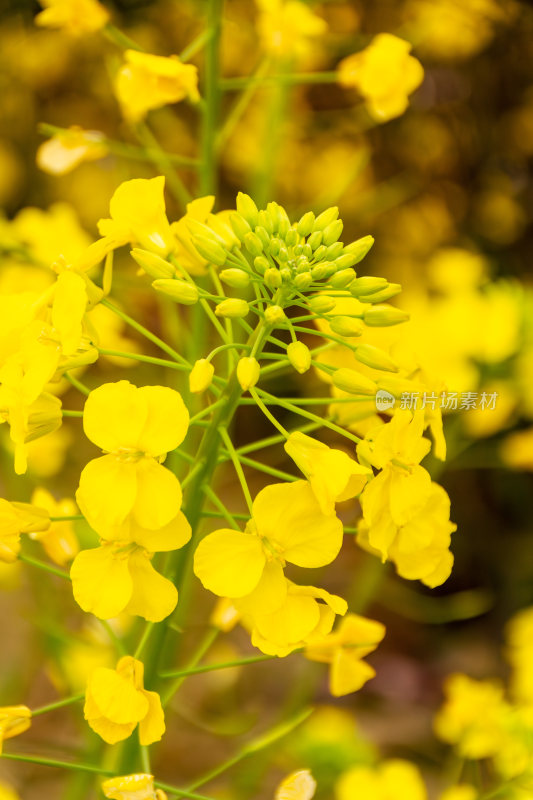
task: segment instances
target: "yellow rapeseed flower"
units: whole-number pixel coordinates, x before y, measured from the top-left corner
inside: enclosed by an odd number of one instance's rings
[[[0,707],[0,755],[2,751],[2,746],[5,739],[11,738],[20,734],[27,730],[31,724],[31,710],[25,705]]]
[[[354,798],[364,798],[364,800],[421,800],[427,800],[427,792],[418,768],[410,762],[400,759],[392,759],[384,762],[376,768],[364,766],[355,766],[343,774],[337,783],[335,794],[336,800],[354,800]]]
[[[107,155],[108,149],[104,142],[104,135],[98,131],[84,130],[77,126],[72,126],[67,130],[59,132],[40,145],[37,151],[36,160],[37,164],[43,171],[53,175],[63,175],[71,171],[83,162],[101,159]]]
[[[408,97],[422,82],[424,75],[423,67],[418,60],[409,54],[411,49],[410,43],[388,33],[383,33],[376,36],[367,48],[342,60],[338,67],[340,85],[357,89],[364,99],[371,116],[380,122],[402,115],[408,107]]]
[[[330,663],[330,691],[333,696],[339,697],[358,690],[371,678],[375,676],[375,669],[361,660],[376,648],[385,635],[385,627],[379,622],[353,614],[348,614],[341,621],[337,630],[323,637],[310,638],[305,650],[305,656],[311,660]]]
[[[96,0],[39,0],[40,4],[44,10],[39,13],[35,19],[36,24],[44,27],[59,28],[75,36],[79,36],[97,31],[106,25],[109,19],[109,12]]]
[[[47,510],[23,503],[11,503],[0,497],[0,560],[9,563],[16,561],[20,550],[20,534],[45,531],[50,527],[50,519]]]
[[[176,56],[164,57],[127,49],[124,54],[125,62],[117,74],[115,87],[118,99],[125,117],[133,122],[143,118],[147,112],[165,105],[178,102],[186,98],[194,102],[199,101],[197,68],[193,65],[184,63]]]
[[[373,474],[371,470],[361,465],[341,450],[331,448],[321,442],[300,432],[290,434],[284,446],[287,453],[291,457],[308,480],[323,514],[335,513],[335,503],[352,498],[361,492],[369,475]]]
[[[89,462],[82,472],[76,497],[80,508],[93,528],[105,539],[134,541],[146,546],[146,529],[153,531],[173,523],[180,531],[187,524],[180,512],[182,493],[178,478],[161,464],[167,452],[174,449],[183,441],[188,428],[189,414],[179,393],[167,387],[149,386],[138,388],[126,381],[102,385],[90,393],[85,405],[83,423],[86,436],[108,454]]]
[[[327,30],[327,25],[324,19],[313,13],[307,4],[298,0],[256,0],[259,11],[257,28],[263,47],[267,52],[285,57],[300,56],[307,54],[312,48],[314,39],[325,34]]]
[[[91,728],[109,744],[114,744],[129,737],[138,724],[140,745],[148,745],[161,739],[165,730],[164,715],[159,695],[155,692],[145,690],[143,685],[144,669],[143,663],[129,655],[120,659],[115,670],[102,667],[93,672],[87,684],[84,715]]]

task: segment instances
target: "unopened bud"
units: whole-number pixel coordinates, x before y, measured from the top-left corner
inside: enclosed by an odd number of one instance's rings
[[[311,367],[311,353],[308,347],[302,342],[297,341],[287,345],[287,355],[291,364],[298,373],[303,374]]]
[[[31,404],[28,409],[27,430],[24,440],[27,443],[55,431],[61,426],[62,418],[61,402],[59,398],[46,392],[44,392],[39,395],[38,399]]]
[[[344,253],[356,258],[357,259],[350,264],[346,264],[345,266],[352,266],[360,262],[366,255],[372,247],[374,243],[374,237],[368,235],[353,242],[344,247]]]
[[[293,283],[296,288],[300,290],[305,290],[313,283],[313,279],[312,275],[310,271],[306,271],[298,274],[293,278]]]
[[[344,337],[358,337],[364,332],[364,326],[362,320],[344,316],[337,316],[329,320],[330,327],[334,333]]]
[[[334,299],[325,295],[316,295],[310,299],[309,298],[308,304],[311,310],[315,313],[319,314],[323,314],[328,312],[335,308],[336,304]]]
[[[370,378],[354,370],[347,368],[340,368],[333,373],[332,377],[332,381],[335,387],[350,394],[359,395],[375,395],[377,388],[377,384]]]
[[[263,275],[270,267],[270,263],[266,257],[262,256],[257,256],[254,260],[254,267],[259,274]]]
[[[250,283],[250,277],[245,271],[238,268],[223,269],[219,274],[220,280],[233,288],[246,288]]]
[[[360,300],[365,303],[383,303],[400,293],[402,289],[401,284],[388,284],[386,287],[378,291],[360,296]]]
[[[370,294],[370,293],[382,290],[386,287],[388,282],[385,278],[374,276],[364,276],[355,279],[350,286],[350,292],[353,296],[357,297]]]
[[[336,272],[331,278],[330,282],[333,287],[337,289],[345,288],[349,286],[356,278],[356,274],[354,270],[350,268],[348,268]]]
[[[290,228],[285,236],[285,242],[288,247],[295,247],[299,240],[298,233],[295,228]]]
[[[259,239],[265,251],[269,250],[271,246],[271,237],[267,230],[263,226],[259,225],[255,229],[255,234]]]
[[[314,253],[314,257],[317,262],[321,261],[326,259],[327,255],[327,252],[328,248],[324,245],[321,244],[316,250]]]
[[[315,220],[313,227],[314,232],[323,230],[329,225],[337,220],[339,213],[338,207],[330,207],[320,214]]]
[[[355,356],[357,360],[366,365],[375,369],[393,372],[398,372],[398,367],[392,358],[383,350],[375,346],[367,344],[360,344],[355,350]]]
[[[280,269],[280,273],[283,283],[287,283],[291,281],[293,276],[291,271],[289,267],[284,267]]]
[[[138,248],[134,248],[129,252],[138,265],[149,275],[154,279],[167,278],[172,278],[176,272],[174,266],[159,256],[149,251]]]
[[[336,220],[328,225],[323,231],[322,238],[322,243],[328,247],[334,243],[337,242],[342,233],[343,229],[343,224],[342,220]]]
[[[322,243],[322,231],[317,231],[312,233],[308,239],[307,242],[314,252]]]
[[[189,375],[189,388],[191,393],[200,393],[204,391],[210,386],[214,373],[214,367],[207,359],[203,358],[196,361]]]
[[[363,315],[363,321],[367,326],[376,327],[382,327],[391,326],[405,322],[409,319],[409,314],[403,310],[387,305],[373,305],[370,309],[366,310]]]
[[[327,247],[326,257],[330,260],[335,260],[342,254],[344,247],[343,243],[338,241]],[[339,270],[342,267],[338,266]]]
[[[278,228],[278,233],[281,238],[285,240],[288,233],[289,233],[290,223],[287,217],[283,215],[279,223]]]
[[[217,305],[215,309],[215,315],[228,318],[241,318],[246,316],[249,312],[249,306],[247,302],[238,298],[229,298],[224,300]]]
[[[313,257],[313,251],[309,244],[307,243],[306,243],[302,245],[302,255],[306,256],[309,259]]]
[[[270,241],[269,247],[271,256],[276,257],[280,251],[282,244],[281,240],[274,236]]]
[[[263,249],[263,245],[259,237],[255,233],[251,232],[244,237],[244,243],[246,248],[250,254],[254,256],[258,256],[262,254]]]
[[[323,280],[333,275],[336,271],[336,266],[331,262],[323,262],[316,265],[311,268],[311,273],[314,280],[318,281]]]
[[[251,232],[251,227],[247,220],[238,212],[233,212],[229,217],[229,221],[232,229],[239,240],[243,240],[246,234]]]
[[[223,247],[216,241],[203,236],[195,235],[192,239],[193,244],[198,253],[209,262],[222,267],[226,262],[227,258],[227,254]]]
[[[198,302],[199,296],[198,288],[194,285],[178,279],[158,279],[152,282],[153,288],[169,297],[179,303],[186,305],[193,305]]]
[[[252,357],[242,357],[237,364],[237,378],[242,389],[246,391],[255,386],[260,376],[260,366],[257,360]]]
[[[260,210],[258,216],[258,222],[257,224],[265,228],[269,235],[273,235],[274,231],[273,223],[271,217],[266,210]]]
[[[281,262],[285,263],[287,262],[289,257],[287,248],[283,246],[282,246],[279,251],[277,257],[278,261]]]
[[[272,290],[280,287],[282,283],[282,280],[279,269],[273,267],[269,267],[265,272],[263,277],[266,285]]]
[[[395,397],[401,397],[402,394],[407,393],[411,394],[418,389],[419,385],[406,378],[401,378],[394,376],[386,375],[378,379],[378,388],[387,391]]]
[[[268,307],[265,311],[265,319],[268,324],[273,325],[278,325],[286,321],[286,315],[282,307],[278,305],[273,305]]]
[[[253,229],[257,223],[258,213],[257,206],[250,196],[244,193],[239,192],[236,199],[236,206],[237,210]]]
[[[298,222],[297,227],[298,232],[301,236],[306,237],[313,231],[313,226],[315,221],[315,217],[314,213],[310,211],[304,214]]]

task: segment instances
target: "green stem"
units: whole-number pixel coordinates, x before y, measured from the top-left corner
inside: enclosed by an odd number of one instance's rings
[[[131,327],[143,336],[149,340],[173,358],[177,362],[191,369],[191,366],[187,360],[162,340],[135,320],[127,315],[107,299],[103,299],[101,303],[118,316]]]
[[[214,664],[208,664],[191,668],[169,672],[164,672],[160,673],[160,677],[167,678],[186,677],[190,675],[198,674],[230,668],[244,666],[250,664],[276,659],[279,656],[271,655],[261,655],[232,661]]]
[[[240,530],[240,526],[236,522],[236,515],[230,512],[216,494],[209,486],[204,486],[204,492],[211,501],[219,510],[219,514],[211,512],[220,518],[224,518],[228,522],[230,526],[236,530]],[[210,512],[203,511],[201,516],[211,516]],[[242,518],[248,520],[250,515],[243,515]]]
[[[225,428],[220,428],[219,432],[227,450],[234,467],[246,501],[250,514],[252,510],[252,500],[248,485],[238,456],[231,440]]]
[[[83,417],[83,411],[78,411],[72,410],[62,409],[62,415],[65,417]]]
[[[61,577],[70,581],[70,577],[68,572],[57,567],[55,567],[39,560],[25,555],[21,553],[19,556],[19,560],[30,565],[38,568],[42,570],[55,575]]]
[[[71,384],[75,388],[79,391],[86,396],[88,396],[91,390],[80,381],[75,378],[74,376],[69,373],[65,373],[65,377]]]
[[[250,390],[250,394],[257,405],[263,413],[269,420],[278,431],[287,439],[289,435],[287,431],[278,421],[272,414],[268,409],[259,396],[258,392],[252,387]]]
[[[219,633],[218,628],[210,628],[191,659],[187,668],[173,674],[161,675],[161,677],[167,677],[175,679],[162,698],[162,703],[164,707],[169,703],[183,683],[186,677],[190,674],[194,674],[194,669],[200,669],[197,665],[209,649],[216,639]]]
[[[212,36],[212,30],[206,29],[199,34],[183,49],[179,55],[180,60],[183,62],[187,61],[194,55],[202,49]]]
[[[71,697],[60,700],[37,708],[32,710],[32,717],[34,717],[69,705],[80,701],[85,698],[85,694],[79,694]]]
[[[118,357],[134,360],[144,363],[148,363],[180,371],[190,371],[190,366],[183,364],[179,364],[173,361],[169,361],[164,359],[132,353],[128,353],[120,351],[97,348],[99,352],[102,355]]]
[[[205,86],[204,90],[205,102],[204,118],[202,128],[202,166],[200,172],[200,191],[202,195],[215,194],[217,187],[216,160],[215,142],[218,124],[219,100],[218,74],[219,56],[219,48],[223,0],[207,0],[207,29],[210,34],[205,53]]]
[[[252,80],[243,87],[243,91],[241,95],[232,107],[217,138],[216,145],[218,151],[221,151],[233,132],[236,126],[249,104],[260,85],[260,81],[266,74],[270,65],[270,58],[264,58],[259,64],[252,76]],[[222,85],[223,81],[219,83]]]
[[[52,767],[60,769],[67,769],[76,771],[89,772],[106,776],[115,776],[114,772],[94,765],[82,764],[75,762],[70,762],[37,756],[14,754],[2,752],[0,758],[4,758],[12,760]]]
[[[144,52],[144,48],[143,48],[119,29],[111,23],[107,23],[102,31],[105,37],[110,41],[123,49],[130,49]]]

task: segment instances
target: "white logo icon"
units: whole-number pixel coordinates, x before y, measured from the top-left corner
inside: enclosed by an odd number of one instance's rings
[[[380,412],[384,412],[394,407],[396,401],[394,396],[389,392],[382,389],[377,391],[375,401],[376,399],[376,409]]]

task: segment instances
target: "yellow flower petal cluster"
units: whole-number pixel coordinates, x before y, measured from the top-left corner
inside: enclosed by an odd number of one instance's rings
[[[159,789],[155,789],[154,784],[154,776],[142,773],[140,774],[133,774],[109,779],[103,782],[102,789],[104,796],[110,800],[166,800],[167,794]]]
[[[330,664],[330,691],[333,696],[338,697],[358,690],[370,679],[375,676],[375,670],[361,659],[376,649],[385,634],[385,628],[381,623],[350,613],[341,620],[337,630],[321,638],[310,638],[305,649],[305,656],[311,660]]]
[[[343,86],[357,89],[364,99],[370,115],[378,121],[385,121],[403,114],[408,106],[408,96],[423,82],[424,70],[419,61],[410,54],[411,47],[410,43],[391,34],[383,33],[376,36],[365,50],[342,60],[338,67],[339,81]]]
[[[358,797],[367,800],[407,800],[427,800],[427,794],[425,785],[418,769],[413,763],[400,759],[392,759],[383,762],[376,768],[364,766],[356,766],[344,773],[336,784],[335,794],[336,800],[353,800]]]
[[[108,149],[104,142],[104,135],[98,131],[86,131],[77,126],[72,126],[67,130],[59,132],[40,145],[37,151],[36,158],[37,165],[45,172],[54,175],[64,175],[71,171],[84,162],[102,159],[108,154]]]
[[[176,56],[164,57],[127,49],[124,54],[125,62],[118,72],[115,85],[116,93],[124,115],[128,120],[138,121],[144,118],[148,111],[188,98],[192,103],[199,100],[197,68],[193,65],[184,63]]]
[[[20,534],[27,533],[45,532],[50,526],[50,518],[47,510],[24,503],[12,503],[0,497],[0,561],[10,563],[16,560],[20,551]]]
[[[267,52],[285,57],[300,57],[308,53],[313,45],[313,40],[325,34],[327,30],[327,25],[324,19],[313,13],[307,4],[298,0],[256,0],[259,13],[257,24],[257,29],[263,47]]]
[[[221,597],[231,597],[252,632],[252,642],[266,652],[283,655],[300,646],[314,631],[324,634],[331,630],[336,613],[345,614],[346,602],[320,589],[310,586],[298,586],[285,578],[284,569],[287,562],[305,568],[315,568],[331,563],[336,557],[341,547],[343,535],[342,523],[332,514],[323,514],[308,482],[297,481],[289,484],[273,484],[260,491],[253,503],[252,516],[244,532],[228,529],[217,530],[205,537],[199,544],[194,556],[194,572],[206,588]]]
[[[433,588],[445,581],[451,572],[453,557],[449,550],[451,535],[457,527],[449,521],[450,501],[444,489],[432,481],[429,474],[419,463],[430,448],[430,442],[422,436],[425,422],[423,410],[412,413],[406,409],[398,409],[391,421],[370,432],[357,449],[360,458],[382,470],[365,487],[361,496],[363,517],[358,534],[359,543],[380,555],[383,561],[392,560],[401,576],[411,580],[418,579]]]
[[[90,677],[87,685],[84,711],[84,715],[91,728],[107,743],[114,744],[129,737],[139,724],[139,738],[141,745],[148,745],[161,739],[165,731],[164,715],[159,696],[156,692],[144,690],[144,666],[140,661],[130,656],[125,656],[119,660],[115,670],[102,667],[95,670]]]
[[[172,583],[155,571],[150,562],[153,552],[176,550],[190,541],[191,529],[181,510],[182,493],[178,479],[161,464],[169,450],[175,449],[182,441],[187,431],[189,416],[179,393],[167,387],[155,386],[137,388],[127,381],[101,385],[89,395],[84,408],[84,431],[89,438],[108,454],[89,462],[82,472],[76,497],[79,506],[89,523],[101,537],[101,546],[78,554],[71,568],[74,597],[82,608],[102,618],[110,618],[124,611],[142,616],[151,621],[159,621],[171,613],[177,602],[177,592]]]
[[[368,477],[372,473],[370,469],[361,465],[341,450],[331,448],[301,432],[296,432],[289,435],[284,447],[288,455],[292,458],[309,482],[323,514],[330,514],[335,512],[335,503],[349,499],[361,493]]]
[[[44,27],[59,28],[74,36],[80,36],[97,31],[106,25],[109,19],[109,15],[106,9],[96,0],[39,0],[40,4],[44,10],[39,13],[35,19],[36,24]]]
[[[11,738],[20,734],[27,730],[30,726],[32,713],[30,709],[24,705],[0,707],[0,755],[1,753],[4,740]]]

